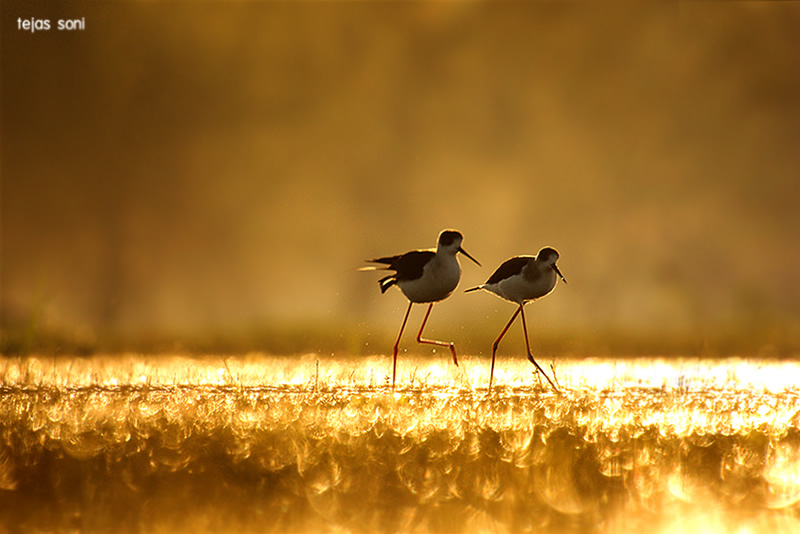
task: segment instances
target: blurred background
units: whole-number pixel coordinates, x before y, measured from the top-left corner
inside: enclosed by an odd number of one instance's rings
[[[461,290],[484,281],[505,258],[555,246],[567,284],[527,309],[534,350],[555,354],[797,355],[800,348],[800,149],[800,4],[787,2],[649,2],[641,4],[523,2],[213,2],[3,2],[2,10],[2,144],[0,302],[3,353],[190,350],[384,354],[389,351],[407,303],[399,290],[380,295],[376,274],[357,272],[365,259],[433,246],[441,228],[457,228],[465,235],[464,248],[484,265],[463,262]],[[515,307],[488,294],[459,292],[435,307],[426,334],[456,341],[459,350],[484,355]],[[30,32],[17,29],[17,18],[86,19],[84,32]],[[502,346],[508,353],[523,347],[518,325]],[[412,338],[423,312],[413,315],[405,345],[416,351]]]

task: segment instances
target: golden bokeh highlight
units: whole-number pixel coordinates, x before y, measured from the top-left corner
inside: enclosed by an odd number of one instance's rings
[[[796,365],[743,359],[618,362],[606,360],[556,362],[562,395],[537,383],[530,370],[501,359],[500,366],[513,367],[523,379],[511,383],[501,374],[492,394],[486,392],[485,359],[464,358],[461,370],[432,360],[405,357],[395,392],[390,387],[388,357],[355,358],[347,362],[311,355],[294,359],[253,354],[243,358],[111,356],[86,358],[26,358],[3,360],[0,372],[0,482],[18,507],[0,512],[12,524],[29,524],[45,530],[61,530],[76,520],[99,532],[115,530],[120,514],[127,514],[132,530],[182,532],[241,531],[310,532],[334,526],[348,532],[398,531],[437,532],[445,525],[451,532],[639,532],[791,532],[798,524],[796,514],[800,499],[800,396]]]

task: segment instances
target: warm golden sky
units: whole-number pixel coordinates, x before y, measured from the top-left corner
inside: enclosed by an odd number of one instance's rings
[[[406,305],[399,291],[380,296],[375,275],[355,272],[364,259],[433,245],[441,228],[455,227],[465,233],[464,247],[485,266],[463,263],[462,289],[484,281],[505,258],[551,245],[561,252],[560,268],[569,282],[528,312],[539,330],[579,335],[606,330],[697,336],[755,328],[766,343],[791,344],[800,339],[800,209],[800,2],[663,2],[640,4],[481,2],[4,2],[2,13],[2,313],[7,329],[37,319],[40,328],[129,336],[156,331],[177,337],[290,323],[394,334]],[[435,311],[441,333],[451,320],[460,330],[496,332],[514,309],[489,295],[457,293]],[[85,31],[28,33],[17,29],[17,17],[86,18]]]

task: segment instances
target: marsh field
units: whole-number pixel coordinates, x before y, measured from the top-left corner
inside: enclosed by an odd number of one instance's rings
[[[218,0],[195,2],[121,0],[113,2],[2,2],[0,21],[0,533],[463,533],[778,534],[800,532],[800,209],[800,2],[758,1],[571,2]],[[394,288],[381,295],[377,274],[358,272],[366,260],[434,246],[440,230],[461,231],[465,248],[482,266],[464,262],[459,289],[434,308],[425,335],[457,343],[460,364],[412,341],[424,310],[413,310],[402,342],[396,390],[391,390],[391,351],[408,301]],[[531,349],[548,372],[554,363],[562,395],[532,374],[519,323],[503,339],[492,393],[487,392],[490,346],[515,310],[484,291],[465,294],[513,255],[532,255],[545,246],[556,248],[566,283],[527,308]],[[53,30],[28,32],[22,21],[51,21]],[[81,30],[58,31],[57,20],[85,20]]]
[[[555,366],[563,393],[557,394],[538,381],[527,362],[501,357],[492,393],[486,391],[487,359],[464,356],[458,370],[443,358],[401,357],[396,391],[389,388],[390,357],[380,356],[345,358],[253,354],[235,357],[142,356],[26,357],[3,359],[0,371],[0,525],[7,532],[334,532],[759,533],[795,533],[800,527],[800,383],[797,364],[778,360],[667,358],[559,360]]]

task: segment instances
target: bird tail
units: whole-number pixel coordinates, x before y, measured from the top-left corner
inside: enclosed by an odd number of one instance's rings
[[[369,263],[378,264],[365,266],[358,268],[359,271],[367,271],[386,270],[393,269],[394,264],[399,257],[396,256],[392,257],[385,257],[366,260]]]
[[[391,286],[396,284],[397,280],[396,281],[395,275],[390,275],[379,280],[380,287],[382,293],[385,293]]]
[[[400,256],[394,256],[390,257],[385,257],[368,260],[367,261],[371,263],[380,264],[378,265],[371,265],[362,267],[357,270],[362,271],[367,271],[390,270],[394,269],[394,264]],[[389,288],[397,283],[396,277],[396,273],[393,273],[379,280],[380,287],[382,293],[385,293]]]
[[[466,293],[475,291],[483,289],[483,287],[481,284],[480,286],[476,286],[465,290],[464,292]]]

